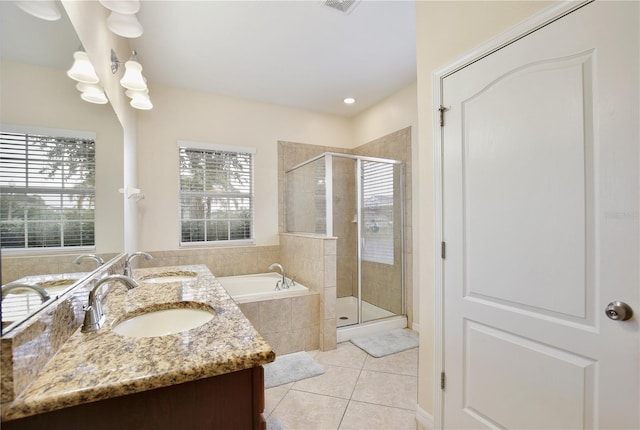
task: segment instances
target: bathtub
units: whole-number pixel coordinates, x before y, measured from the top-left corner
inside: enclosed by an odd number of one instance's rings
[[[237,303],[243,303],[304,295],[309,293],[308,288],[296,282],[290,288],[277,290],[275,288],[277,281],[282,279],[281,275],[274,272],[257,274],[223,277],[216,278]],[[287,278],[288,285],[291,285],[291,280]]]

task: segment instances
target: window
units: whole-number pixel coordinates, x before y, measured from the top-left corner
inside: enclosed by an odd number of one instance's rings
[[[362,231],[363,244],[362,249],[362,260],[367,261],[393,265],[394,261],[394,165],[386,163],[363,161],[362,166],[362,185],[363,215],[364,227]]]
[[[180,170],[180,205],[181,245],[199,243],[253,242],[253,159],[256,149],[234,147],[188,142],[178,142]]]
[[[26,129],[18,127],[3,126],[0,135],[0,236],[2,248],[27,249],[86,247],[92,249],[95,245],[95,134],[62,130]]]

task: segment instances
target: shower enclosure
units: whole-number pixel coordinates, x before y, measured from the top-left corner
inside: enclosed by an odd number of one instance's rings
[[[365,324],[405,315],[404,272],[404,207],[404,164],[400,161],[335,153],[325,153],[299,164],[285,173],[285,183],[286,231],[292,233],[311,233],[337,237],[337,301],[336,308],[338,328]]]

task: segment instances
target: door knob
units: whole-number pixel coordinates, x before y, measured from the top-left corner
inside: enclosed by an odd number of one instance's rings
[[[615,301],[608,304],[605,310],[605,314],[612,320],[621,321],[625,321],[631,318],[633,314],[632,308],[627,304],[623,302],[619,301]]]

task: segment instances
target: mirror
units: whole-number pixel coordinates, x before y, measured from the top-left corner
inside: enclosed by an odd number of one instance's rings
[[[12,2],[0,2],[0,124],[30,128],[65,130],[95,133],[95,249],[72,250],[49,250],[43,249],[27,252],[5,248],[1,252],[0,267],[2,285],[15,281],[42,282],[49,286],[52,298],[42,303],[39,295],[32,291],[30,295],[32,304],[23,316],[31,315],[52,303],[78,281],[93,272],[96,267],[95,261],[85,260],[78,264],[72,263],[76,256],[86,253],[98,254],[106,260],[117,256],[123,248],[124,200],[118,190],[123,184],[123,130],[110,104],[102,105],[88,103],[80,99],[80,94],[76,87],[76,82],[67,77],[66,73],[73,61],[73,53],[82,45],[62,7],[58,2],[62,17],[59,21],[46,21],[25,13]],[[3,335],[19,324],[20,318],[8,325],[3,311]],[[8,302],[3,308],[8,311]]]

